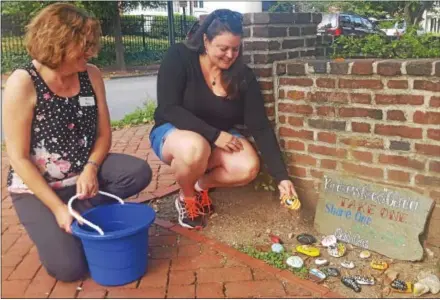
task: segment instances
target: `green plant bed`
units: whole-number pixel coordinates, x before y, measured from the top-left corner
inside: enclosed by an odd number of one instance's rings
[[[138,108],[133,112],[125,115],[123,119],[118,121],[112,121],[111,124],[113,130],[129,127],[136,125],[149,124],[153,122],[154,118],[154,112],[156,108],[156,104],[151,101],[147,101],[142,108]]]
[[[237,247],[237,250],[246,254],[252,257],[263,261],[270,265],[279,269],[292,271],[291,272],[300,278],[307,279],[308,277],[308,273],[309,271],[306,266],[301,267],[300,269],[296,269],[292,268],[285,263],[286,259],[292,255],[285,251],[281,253],[269,252],[258,251],[255,247],[251,246],[246,246],[242,245]]]

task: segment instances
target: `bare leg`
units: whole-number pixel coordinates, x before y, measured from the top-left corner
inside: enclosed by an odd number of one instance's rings
[[[211,154],[211,148],[208,142],[203,137],[196,133],[190,131],[178,130],[177,129],[168,135],[163,146],[162,155],[165,162],[170,165],[175,174],[176,179],[182,190],[183,195],[186,197],[194,197],[195,195],[194,186],[196,182],[205,172],[207,168],[209,158]]]
[[[209,173],[203,175],[199,180],[199,184],[202,189],[207,189],[215,187],[240,186],[245,185],[252,181],[258,174],[260,167],[258,155],[250,143],[244,139],[240,139],[245,149],[239,152],[229,153],[219,148],[215,149],[209,159],[208,165]]]

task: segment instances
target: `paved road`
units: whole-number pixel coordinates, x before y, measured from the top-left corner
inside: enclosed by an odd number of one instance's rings
[[[144,76],[142,77],[138,77],[114,79],[106,80],[105,82],[107,99],[111,120],[120,120],[128,113],[133,112],[138,107],[142,107],[144,102],[151,100],[155,102],[157,101],[156,94],[156,88],[157,76]],[[2,125],[0,125],[1,133],[3,139]],[[0,117],[0,123],[1,121],[1,115]]]
[[[155,102],[157,101],[156,94],[156,88],[157,76],[146,76],[142,77],[124,78],[107,80],[105,81],[107,100],[109,108],[111,120],[120,120],[128,113],[133,112],[137,107],[141,107],[145,101],[151,100]]]

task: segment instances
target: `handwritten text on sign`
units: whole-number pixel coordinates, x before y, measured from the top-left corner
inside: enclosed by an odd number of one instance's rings
[[[315,225],[318,231],[324,234],[334,234],[340,240],[364,248],[373,250],[392,258],[407,260],[420,260],[423,255],[423,250],[420,244],[419,236],[423,231],[428,213],[432,206],[432,200],[410,191],[373,184],[350,178],[338,178],[334,176],[324,176],[315,218]]]

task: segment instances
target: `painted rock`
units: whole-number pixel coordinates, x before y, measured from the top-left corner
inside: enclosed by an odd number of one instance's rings
[[[411,293],[412,291],[412,283],[403,281],[404,280],[395,279],[390,285],[392,289],[398,292],[405,293]]]
[[[336,277],[340,276],[340,272],[337,268],[331,267],[327,267],[329,268],[325,268],[321,270],[328,276]]]
[[[272,234],[269,234],[269,237],[272,243],[275,243],[282,244],[282,243],[281,239],[277,236]]]
[[[320,258],[319,258],[315,260],[315,264],[319,266],[323,266],[328,264],[329,263],[328,260]]]
[[[419,281],[419,282],[424,284],[428,286],[432,294],[436,294],[439,293],[440,289],[440,282],[438,277],[434,274],[431,274],[427,276]]]
[[[312,277],[317,277],[312,279],[314,281],[319,282],[325,279],[326,277],[326,275],[321,271],[315,268],[311,268],[313,269],[310,269],[309,273],[311,276]]]
[[[284,247],[280,244],[278,243],[274,243],[273,245],[272,243],[271,250],[276,253],[280,253],[284,251]]]
[[[360,286],[353,277],[343,277],[342,276],[341,281],[346,287],[350,288],[356,292],[359,293],[361,291],[361,287]]]
[[[372,255],[371,254],[369,251],[365,250],[363,251],[361,251],[359,257],[365,259],[363,258],[368,258]]]
[[[297,236],[298,243],[299,242],[304,245],[308,245],[312,244],[316,242],[316,238],[313,236],[309,234],[304,233]]]
[[[315,257],[320,255],[320,251],[318,248],[308,245],[299,245],[296,247],[296,251],[299,253],[300,253],[304,254],[308,256]]]
[[[372,260],[372,262],[370,264],[371,268],[379,270],[384,270],[388,268],[388,264],[386,262],[378,260]]]
[[[329,235],[322,238],[321,243],[324,247],[328,247],[337,243],[337,239],[336,236],[332,235]]]
[[[429,292],[430,291],[429,287],[426,284],[418,282],[414,284],[414,288],[413,292],[414,296],[416,296],[417,297]]]
[[[375,283],[375,279],[372,277],[357,275],[353,277],[358,284],[363,285],[374,285]]]
[[[346,249],[345,245],[341,243],[337,243],[337,244],[330,245],[327,249],[327,251],[330,256],[338,258],[343,256],[345,254],[346,250]]]
[[[289,266],[293,268],[301,268],[304,264],[304,263],[301,257],[297,256],[291,256],[287,258],[286,263]]]
[[[351,261],[342,261],[341,264],[342,267],[349,269],[353,269],[355,266],[353,262]]]

